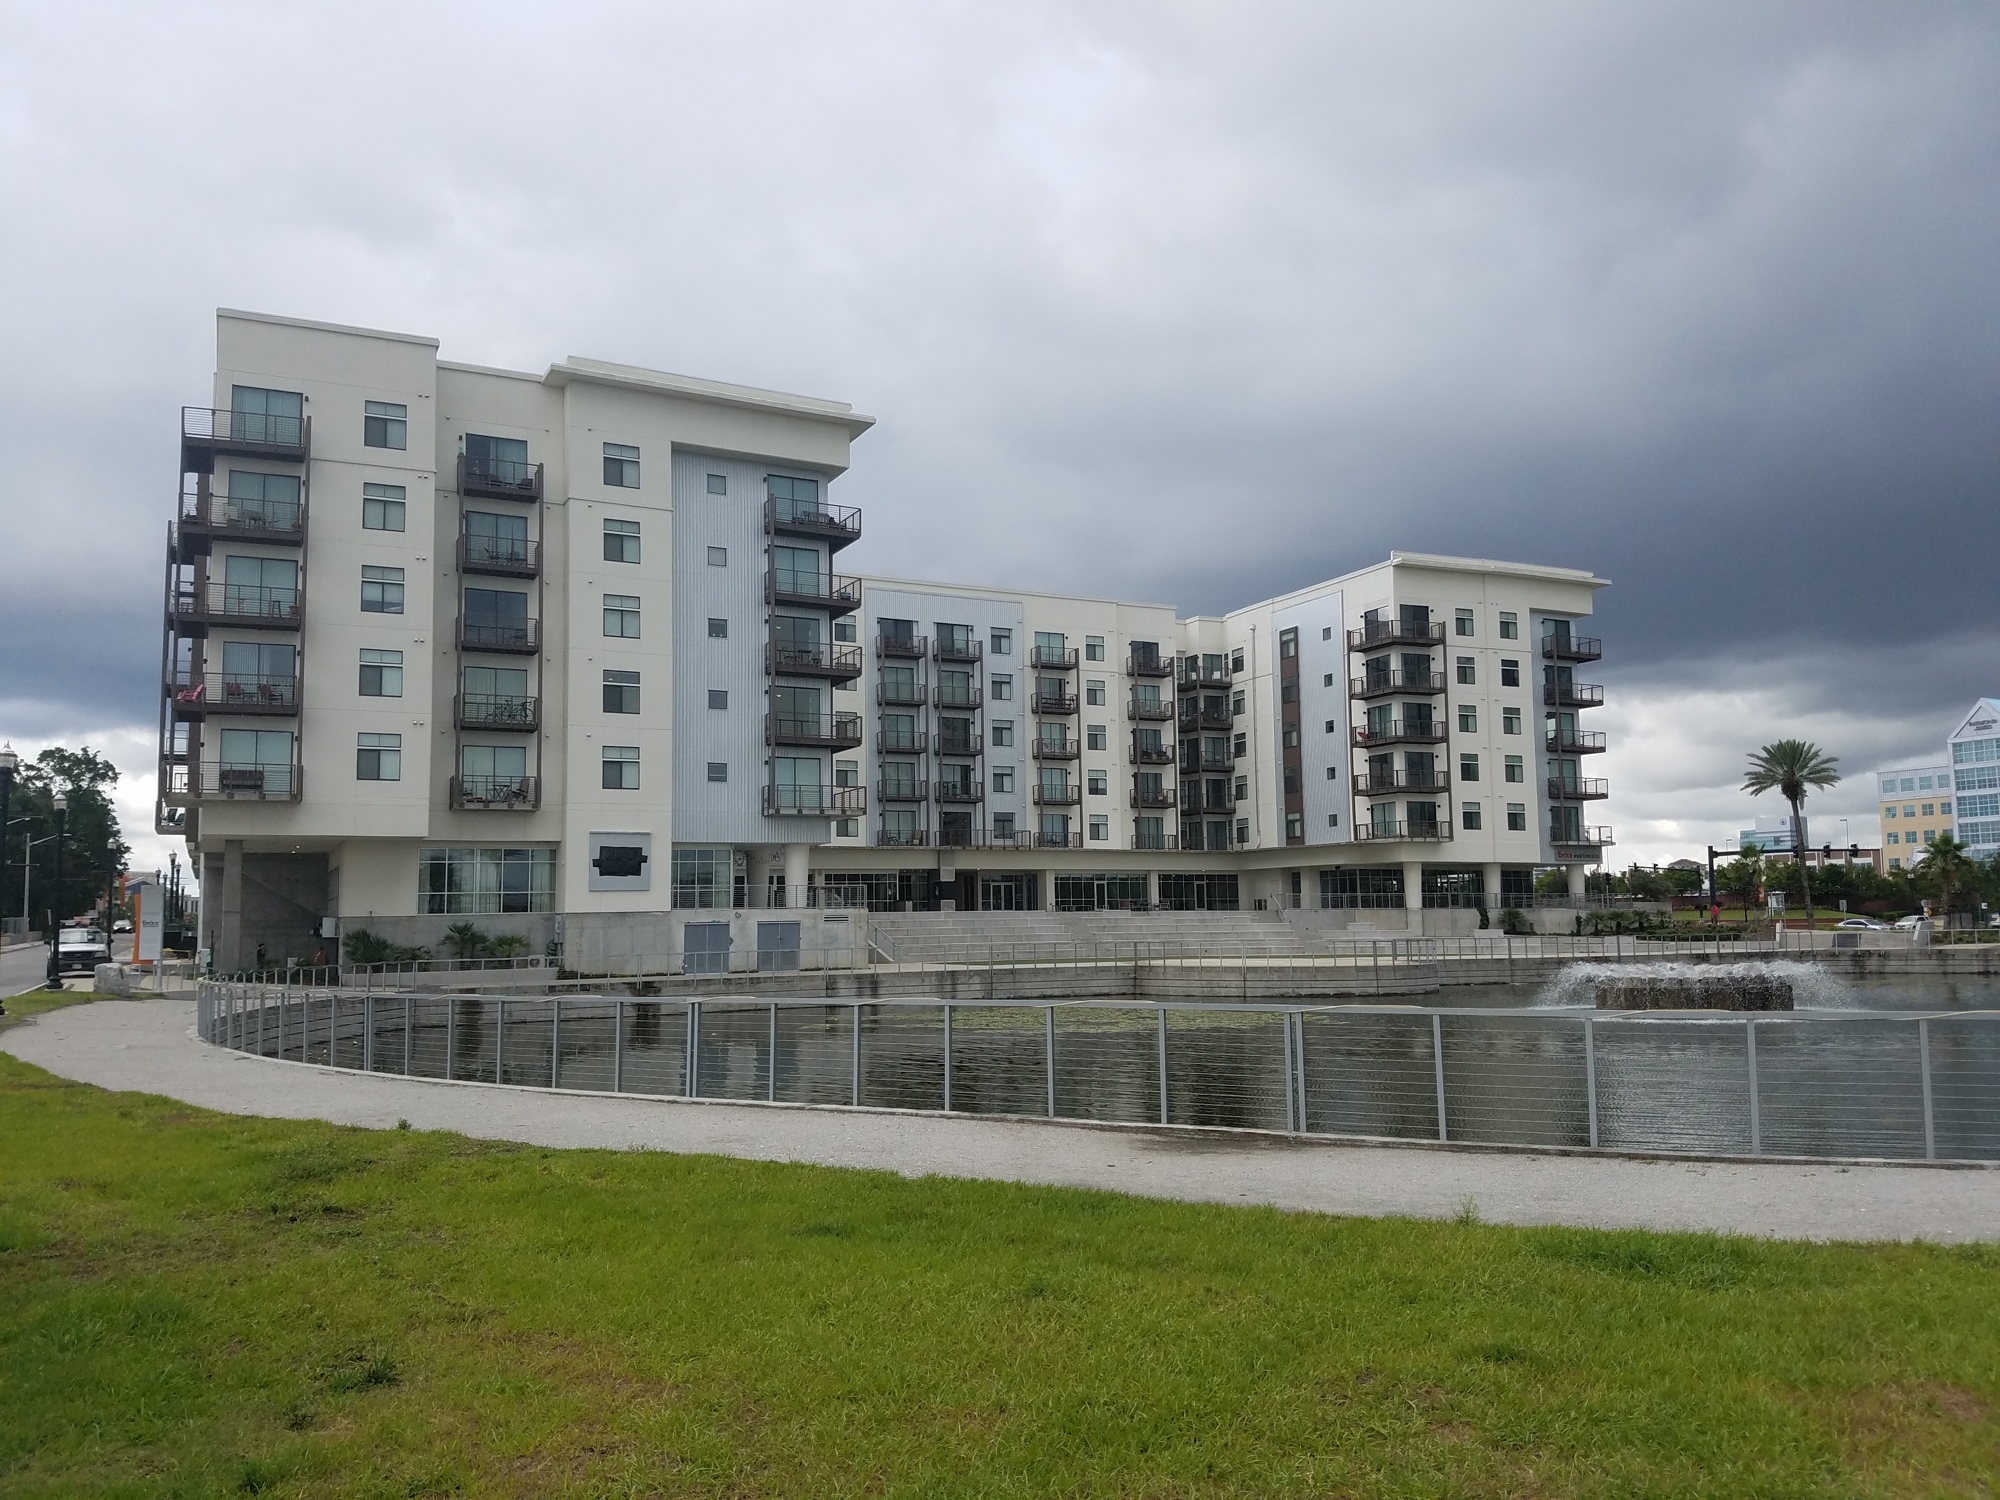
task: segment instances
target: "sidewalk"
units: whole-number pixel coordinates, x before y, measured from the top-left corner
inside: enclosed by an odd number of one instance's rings
[[[192,1002],[109,1001],[57,1011],[0,1035],[0,1049],[50,1072],[110,1089],[150,1092],[223,1112],[390,1128],[405,1118],[415,1127],[546,1146],[653,1150],[1090,1188],[1178,1200],[1259,1205],[1345,1215],[1450,1218],[1471,1200],[1482,1220],[1507,1224],[1715,1231],[1781,1238],[1958,1242],[2000,1240],[2000,1169],[1686,1162],[1342,1143],[1271,1136],[583,1095],[339,1072],[226,1051],[194,1040]]]

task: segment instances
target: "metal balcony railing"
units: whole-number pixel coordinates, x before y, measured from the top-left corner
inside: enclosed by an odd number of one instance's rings
[[[929,800],[929,790],[927,781],[920,779],[886,779],[878,781],[876,789],[878,798],[881,802],[915,803]]]
[[[859,539],[862,527],[861,512],[858,508],[834,506],[805,501],[767,496],[764,508],[764,527],[767,535],[803,536],[829,542],[829,551],[836,551]]]
[[[1358,699],[1369,699],[1398,694],[1441,694],[1447,689],[1443,673],[1391,670],[1368,673],[1350,680],[1350,697]]]
[[[1233,715],[1226,706],[1219,708],[1204,706],[1197,709],[1183,709],[1178,722],[1183,732],[1209,729],[1227,729],[1233,725]]]
[[[306,508],[303,501],[232,498],[201,489],[181,493],[177,516],[179,550],[192,555],[206,554],[208,539],[221,536],[268,545],[298,546],[304,542]]]
[[[1601,639],[1554,633],[1544,635],[1541,644],[1541,655],[1546,660],[1576,662],[1596,661],[1602,657],[1602,644]]]
[[[928,746],[928,734],[922,730],[908,733],[894,733],[887,731],[879,731],[876,737],[876,749],[883,753],[924,753]]]
[[[1205,793],[1184,795],[1182,799],[1183,815],[1195,813],[1233,813],[1238,805],[1232,790],[1226,790],[1213,794]]]
[[[540,572],[540,544],[531,540],[462,534],[458,543],[458,562],[460,572],[481,575],[532,578]]]
[[[1036,646],[1031,648],[1029,655],[1029,667],[1061,671],[1075,670],[1079,662],[1079,652],[1070,648],[1053,648]]]
[[[1176,763],[1176,750],[1171,746],[1143,747],[1135,744],[1128,750],[1128,763],[1135,765],[1172,766]]]
[[[177,583],[172,591],[171,608],[176,621],[184,625],[290,630],[301,628],[302,596],[300,589],[209,582],[205,584]]]
[[[800,746],[834,749],[858,748],[865,738],[861,715],[850,712],[836,712],[822,715],[767,715],[765,721],[766,743],[771,745]]]
[[[975,734],[956,734],[940,731],[935,748],[937,754],[941,756],[976,757],[983,755],[984,749],[983,741]]]
[[[921,828],[907,830],[880,828],[875,833],[875,844],[879,847],[926,847],[929,843],[929,831]]]
[[[1605,734],[1601,731],[1564,731],[1559,728],[1545,735],[1545,749],[1551,753],[1574,754],[1600,753],[1606,749]]]
[[[1546,707],[1588,707],[1601,706],[1604,701],[1604,690],[1601,685],[1577,683],[1543,684],[1543,701]]]
[[[1131,836],[1130,847],[1135,850],[1148,851],[1174,851],[1179,849],[1178,833],[1162,830],[1157,832],[1136,832]]]
[[[1551,830],[1551,843],[1560,848],[1600,848],[1614,845],[1613,830],[1610,825],[1589,825]]]
[[[295,676],[250,675],[238,673],[180,671],[171,675],[166,685],[175,718],[186,720],[202,719],[209,715],[296,716],[299,710],[299,679]]]
[[[477,695],[468,694],[455,699],[456,726],[462,729],[533,732],[539,729],[539,697],[532,696],[487,694]]]
[[[1178,795],[1173,789],[1163,787],[1158,789],[1134,789],[1129,796],[1129,807],[1136,809],[1170,809],[1178,806]]]
[[[182,407],[182,442],[184,453],[208,456],[223,454],[286,462],[303,462],[310,456],[311,418],[196,407]]]
[[[935,661],[943,662],[976,663],[983,658],[983,644],[977,640],[952,641],[945,637],[938,637],[934,643],[933,649]]]
[[[878,656],[897,658],[920,659],[927,654],[928,638],[923,636],[896,636],[883,634],[876,637],[876,647]]]
[[[1357,727],[1352,730],[1352,741],[1356,748],[1369,748],[1400,743],[1421,744],[1442,743],[1446,738],[1446,729],[1443,721],[1431,720],[1410,721],[1397,719],[1384,729]]]
[[[1183,691],[1195,689],[1205,686],[1228,686],[1233,680],[1233,672],[1226,662],[1219,667],[1201,665],[1194,656],[1181,659],[1178,677],[1179,686]]]
[[[1073,738],[1054,740],[1038,738],[1033,741],[1032,756],[1038,760],[1073,760],[1079,758],[1081,753],[1081,742]]]
[[[491,497],[538,503],[543,497],[543,464],[517,461],[475,458],[460,453],[457,459],[457,489],[462,497]]]
[[[1547,794],[1550,800],[1559,801],[1595,800],[1609,797],[1608,781],[1600,778],[1574,778],[1556,777],[1547,779]]]
[[[767,784],[762,789],[762,809],[767,816],[851,817],[866,813],[866,789],[862,787],[838,786],[783,786]]]
[[[864,658],[859,646],[831,644],[782,644],[773,642],[766,645],[765,665],[766,675],[816,676],[838,681],[858,679],[864,672]]]
[[[1062,848],[1079,849],[1083,847],[1083,836],[1081,830],[1064,833],[1036,830],[1032,835],[1032,846],[1036,848]]]
[[[1398,620],[1373,620],[1364,622],[1362,628],[1347,631],[1348,650],[1355,652],[1397,645],[1434,646],[1445,640],[1444,622],[1405,622]]]
[[[207,760],[194,764],[169,764],[164,800],[175,803],[212,800],[295,801],[302,795],[303,773],[299,763],[268,764]]]
[[[1066,787],[1044,786],[1038,783],[1033,786],[1032,800],[1036,806],[1075,806],[1080,804],[1083,795],[1081,783],[1071,783]]]
[[[1038,692],[1033,695],[1031,700],[1032,712],[1043,715],[1074,715],[1078,710],[1078,699],[1073,694],[1045,694]]]
[[[978,803],[983,801],[984,787],[978,780],[942,781],[933,783],[934,799],[940,803]]]
[[[486,653],[519,654],[536,654],[540,648],[540,622],[534,619],[461,617],[457,625],[457,640],[461,650]]]
[[[1126,668],[1127,675],[1142,678],[1173,678],[1176,674],[1176,663],[1173,657],[1145,656],[1133,655],[1127,657]]]
[[[859,608],[861,600],[861,582],[858,577],[818,572],[805,572],[793,569],[773,569],[766,573],[766,603],[794,605],[825,609],[835,614],[844,614]]]
[[[983,692],[979,686],[960,687],[941,682],[935,688],[933,702],[941,708],[958,708],[971,709],[980,707],[983,702]]]
[[[1226,773],[1234,770],[1235,760],[1233,756],[1215,757],[1203,754],[1191,758],[1183,770],[1189,773],[1197,772]]]
[[[921,706],[927,701],[927,688],[923,683],[903,684],[878,681],[876,699],[878,705],[893,706]]]
[[[1133,699],[1128,701],[1128,719],[1138,721],[1169,721],[1175,717],[1176,709],[1171,699],[1154,701]]]
[[[1453,836],[1452,824],[1444,818],[1432,821],[1368,822],[1357,821],[1354,827],[1354,837],[1359,841],[1389,841],[1430,842],[1449,841]]]
[[[450,781],[450,805],[456,810],[486,810],[519,811],[533,810],[539,807],[539,779],[533,776],[482,775],[478,776],[453,776]]]
[[[1366,795],[1413,791],[1446,791],[1450,785],[1449,774],[1441,770],[1424,771],[1392,770],[1361,773],[1352,777],[1355,794]]]

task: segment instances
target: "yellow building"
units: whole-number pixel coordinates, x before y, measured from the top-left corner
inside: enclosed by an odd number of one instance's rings
[[[1950,765],[1936,764],[1878,772],[1879,810],[1883,834],[1882,851],[1889,872],[1905,870],[1920,861],[1924,847],[1954,829],[1952,772]]]

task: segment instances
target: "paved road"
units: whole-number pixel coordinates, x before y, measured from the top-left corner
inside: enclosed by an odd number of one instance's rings
[[[37,985],[46,973],[47,949],[41,945],[16,945],[0,951],[0,997],[8,996]]]
[[[1470,1199],[1487,1222],[1716,1231],[1814,1240],[2000,1240],[2000,1169],[1676,1162],[1418,1147],[1380,1147],[1233,1134],[581,1095],[339,1072],[224,1051],[193,1039],[191,1002],[106,1001],[56,1012],[0,1035],[0,1049],[52,1072],[112,1089],[146,1091],[229,1113],[326,1120],[378,1129],[406,1118],[416,1127],[547,1146],[664,1150],[881,1170],[1088,1187],[1182,1200],[1264,1205],[1337,1214],[1451,1218]]]

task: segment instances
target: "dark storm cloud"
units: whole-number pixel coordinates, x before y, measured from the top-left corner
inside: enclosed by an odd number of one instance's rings
[[[1933,743],[1962,699],[1994,690],[1990,564],[2000,538],[1994,398],[2000,342],[2000,15],[1987,5],[727,7],[87,6],[12,10],[0,54],[0,188],[9,207],[0,427],[10,459],[0,729],[22,737],[154,718],[161,537],[174,486],[173,408],[205,393],[218,303],[436,334],[447,357],[533,368],[569,351],[851,399],[880,417],[842,488],[870,511],[864,569],[1125,593],[1214,612],[1374,560],[1392,546],[1586,565],[1618,584],[1601,599],[1609,681],[1635,705],[1732,703],[1716,735],[1770,738],[1804,715],[1859,757]],[[1692,784],[1634,751],[1620,789]]]

